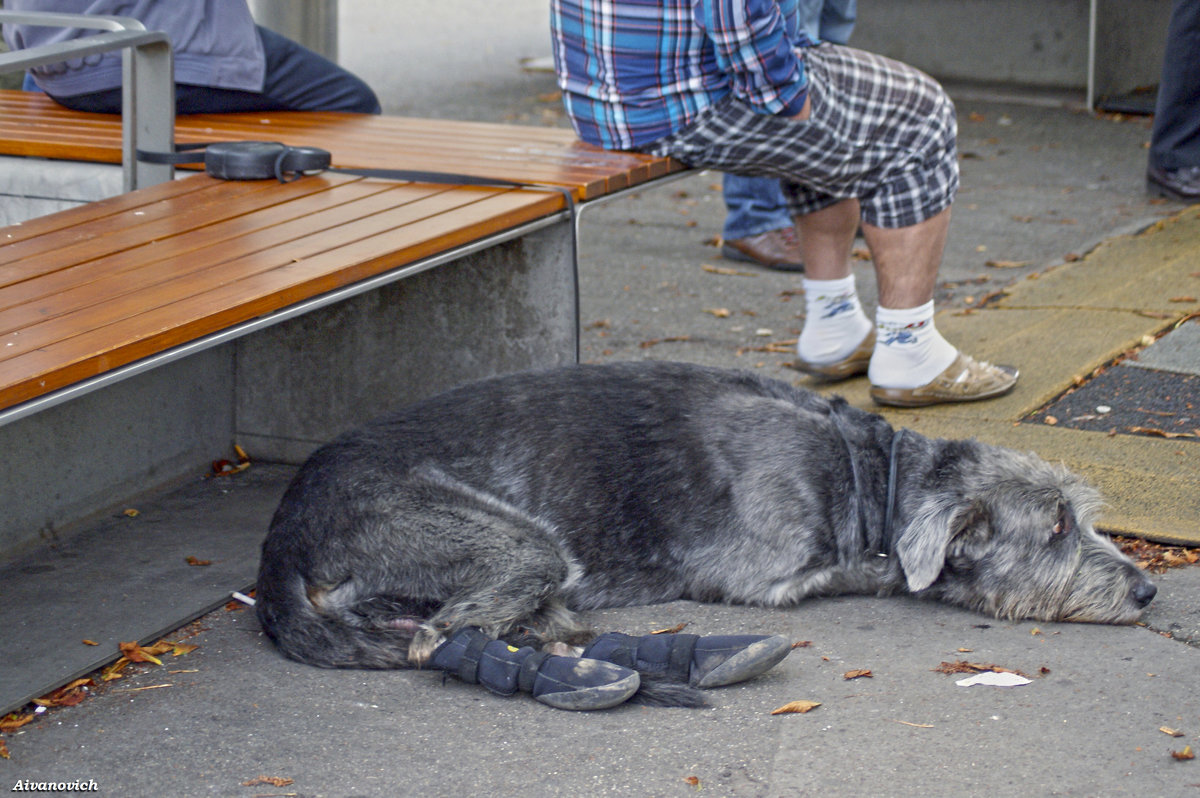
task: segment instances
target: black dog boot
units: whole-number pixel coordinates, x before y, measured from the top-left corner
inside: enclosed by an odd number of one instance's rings
[[[604,660],[667,680],[687,683],[695,687],[708,688],[734,684],[762,674],[785,658],[791,650],[791,643],[781,636],[732,635],[700,636],[689,634],[663,634],[635,637],[619,633],[606,633],[595,640],[585,649],[582,656]]]
[[[520,690],[531,693],[536,700],[558,709],[577,710],[605,709],[626,702],[638,689],[641,682],[637,672],[607,661],[545,654],[530,647],[515,648],[500,640],[492,639],[475,627],[462,630],[435,650],[431,660],[433,666],[456,675],[467,683],[479,683],[495,693],[508,696]]]

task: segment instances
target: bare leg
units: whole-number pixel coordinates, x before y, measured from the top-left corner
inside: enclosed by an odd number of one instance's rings
[[[850,274],[850,255],[859,221],[860,210],[858,200],[848,199],[812,213],[796,217],[795,222],[800,234],[804,256],[806,277],[817,280],[831,280],[843,278]]]
[[[863,231],[875,265],[879,295],[879,306],[896,309],[914,308],[929,302],[932,298],[943,253],[952,211],[948,208],[938,214],[915,225],[903,228],[887,229],[864,224]]]
[[[851,250],[859,221],[860,207],[858,200],[848,199],[796,219],[807,267],[804,279],[806,310],[804,327],[798,340],[796,367],[821,379],[840,379],[866,370],[873,346],[872,323],[864,313],[858,298],[850,263]]]

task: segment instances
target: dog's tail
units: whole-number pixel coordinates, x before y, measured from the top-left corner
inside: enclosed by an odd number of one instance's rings
[[[701,708],[709,706],[702,690],[685,683],[666,679],[659,675],[640,671],[640,686],[638,692],[630,699],[630,703],[653,706],[688,708]]]
[[[408,660],[409,647],[421,623],[421,617],[392,614],[386,623],[381,624],[370,606],[358,606],[356,586],[353,581],[329,590],[316,589],[307,585],[302,576],[294,572],[275,575],[265,568],[260,571],[255,607],[262,629],[285,656],[304,663],[324,668],[392,669],[413,667]]]

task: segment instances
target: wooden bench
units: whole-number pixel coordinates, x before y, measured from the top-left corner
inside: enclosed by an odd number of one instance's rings
[[[194,175],[0,229],[0,448],[14,464],[0,489],[0,555],[153,484],[201,469],[239,443],[256,459],[295,462],[348,424],[464,381],[505,371],[565,362],[577,356],[577,297],[570,256],[577,233],[558,191],[422,184],[327,173],[282,184],[274,180],[235,182]],[[585,206],[682,169],[670,160],[592,149],[566,130],[341,114],[284,113],[180,117],[177,142],[264,139],[330,149],[336,166],[466,172],[485,177],[566,187]],[[120,157],[120,120],[64,110],[38,94],[1,92],[0,154],[114,164]]]

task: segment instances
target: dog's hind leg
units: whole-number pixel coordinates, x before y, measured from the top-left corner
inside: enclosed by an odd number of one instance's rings
[[[426,661],[441,640],[466,627],[477,627],[490,637],[501,637],[523,627],[543,641],[568,639],[588,630],[587,625],[563,605],[559,596],[562,587],[575,577],[576,565],[543,522],[501,500],[472,489],[437,472],[422,474],[421,506],[416,518],[405,518],[406,525],[420,524],[419,538],[427,542],[416,568],[433,583],[441,604],[414,639],[409,651],[409,660],[418,666]]]
[[[471,488],[434,469],[424,467],[398,478],[383,473],[360,476],[350,492],[321,485],[322,473],[314,471],[311,481],[295,484],[281,504],[264,545],[260,569],[258,615],[265,631],[287,657],[325,667],[398,667],[424,664],[441,639],[467,627],[477,627],[493,638],[526,626],[542,639],[571,635],[587,627],[557,599],[560,588],[571,580],[574,567],[545,524],[505,502]]]

